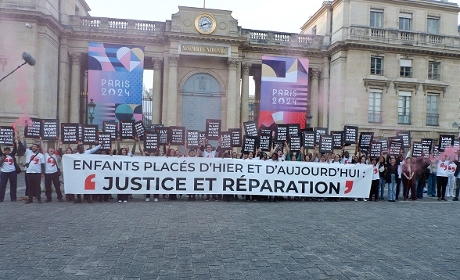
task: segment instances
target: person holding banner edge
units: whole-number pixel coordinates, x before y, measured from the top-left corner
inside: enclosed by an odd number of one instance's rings
[[[52,196],[51,198],[52,193],[51,184],[54,185],[58,201],[63,203],[62,193],[60,187],[60,178],[58,163],[58,155],[53,147],[48,147],[48,152],[44,153],[45,169],[45,192],[46,198],[45,202],[52,202]],[[41,147],[44,147],[43,140],[40,136],[40,143]],[[60,144],[59,145],[59,149],[62,150]]]
[[[97,146],[87,150],[85,150],[83,143],[79,143],[77,146],[77,153],[80,154],[92,154],[98,151],[101,147],[101,146],[96,139],[96,142]],[[84,194],[83,199],[88,203],[93,203],[89,194]],[[82,194],[77,194],[77,197],[74,203],[80,203],[82,202],[81,195]]]

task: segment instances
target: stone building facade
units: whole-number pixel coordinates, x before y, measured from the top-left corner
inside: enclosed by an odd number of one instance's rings
[[[165,22],[91,17],[85,0],[4,0],[0,4],[0,75],[4,75],[22,62],[20,52],[27,51],[37,59],[35,67],[24,67],[0,84],[0,123],[7,126],[27,114],[32,117],[57,118],[62,122],[84,122],[86,118],[87,66],[88,42],[96,42],[145,46],[145,69],[153,69],[152,99],[151,122],[184,126],[188,129],[203,129],[205,118],[222,119],[222,129],[240,127],[242,122],[257,118],[260,87],[262,54],[310,58],[310,76],[307,127],[327,127],[331,130],[340,130],[345,125],[356,125],[365,131],[374,131],[377,136],[390,136],[399,130],[413,130],[413,138],[437,138],[439,133],[457,133],[459,119],[459,92],[460,80],[455,76],[460,67],[460,39],[457,29],[459,6],[446,1],[418,0],[414,1],[392,0],[343,0],[325,1],[322,6],[302,27],[299,34],[247,29],[239,26],[231,11],[182,7]],[[255,80],[255,92],[250,94],[250,76]],[[254,96],[254,108],[249,109],[250,97]],[[200,25],[208,20],[210,28]]]

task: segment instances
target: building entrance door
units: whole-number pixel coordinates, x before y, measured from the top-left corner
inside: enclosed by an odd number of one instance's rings
[[[217,80],[212,75],[201,73],[197,73],[188,78],[184,85],[182,93],[183,94],[182,103],[182,123],[186,130],[196,130],[205,131],[206,125],[206,119],[221,119],[221,88]]]

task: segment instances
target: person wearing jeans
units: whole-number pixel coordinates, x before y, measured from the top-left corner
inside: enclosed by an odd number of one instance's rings
[[[384,191],[386,182],[385,175],[385,158],[382,156],[380,156],[379,163],[379,175],[380,179],[379,180],[379,190],[380,196],[379,194],[379,199],[382,200],[384,199]]]
[[[395,198],[396,192],[396,181],[398,174],[398,166],[394,157],[390,157],[390,162],[387,167],[387,175],[389,179],[388,190],[388,201],[391,202],[395,202],[396,200],[396,196]]]
[[[432,162],[427,168],[429,172],[428,178],[427,181],[428,188],[427,192],[427,196],[432,197],[436,197],[436,191],[437,171],[437,166],[436,162]]]

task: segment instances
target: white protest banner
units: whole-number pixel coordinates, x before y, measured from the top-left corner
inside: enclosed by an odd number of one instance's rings
[[[369,194],[372,177],[372,166],[368,165],[312,163],[290,161],[278,162],[271,161],[189,157],[136,157],[95,155],[65,154],[63,158],[63,165],[65,192],[75,194],[209,194],[295,196],[367,198]]]

